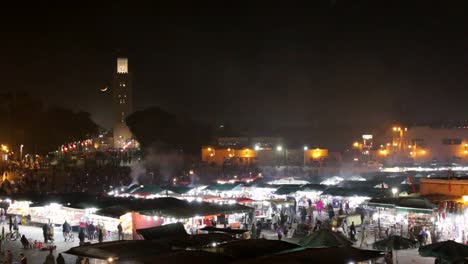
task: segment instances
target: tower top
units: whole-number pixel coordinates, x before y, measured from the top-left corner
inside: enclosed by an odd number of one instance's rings
[[[120,57],[118,58],[117,59],[117,73],[122,74],[127,74],[128,72],[128,58]]]

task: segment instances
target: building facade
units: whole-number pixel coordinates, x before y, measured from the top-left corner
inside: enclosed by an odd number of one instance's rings
[[[406,139],[408,143],[406,147],[409,154],[414,161],[422,162],[427,161],[449,162],[466,163],[468,162],[468,128],[442,128],[420,127],[412,127],[414,128],[409,128],[406,134]]]
[[[133,112],[133,90],[131,74],[129,70],[128,58],[118,57],[116,63],[116,70],[113,77],[113,100],[114,114],[113,137],[114,148],[127,148],[132,142],[132,134],[125,122],[125,118]]]

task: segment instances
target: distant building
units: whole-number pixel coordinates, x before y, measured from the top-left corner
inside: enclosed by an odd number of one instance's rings
[[[452,179],[453,180],[443,179],[432,179],[422,178],[420,181],[420,194],[423,196],[437,195],[454,196],[462,197],[468,194],[468,180]]]
[[[468,162],[468,128],[442,128],[420,127],[413,127],[408,129],[406,135],[407,145],[405,150],[413,160],[422,162],[425,161],[431,161],[435,160],[441,162],[459,162],[464,163]]]
[[[127,126],[125,122],[126,117],[133,112],[133,90],[131,74],[129,70],[128,58],[117,57],[116,71],[114,72],[113,83],[113,105],[114,109],[113,142],[115,148],[127,148],[132,142],[132,134]]]
[[[204,146],[201,150],[201,158],[203,162],[220,166],[232,165],[237,166],[246,167],[254,165],[261,166],[318,166],[330,157],[327,149],[290,149],[278,148],[260,149],[256,150],[251,148],[242,148],[218,146]]]

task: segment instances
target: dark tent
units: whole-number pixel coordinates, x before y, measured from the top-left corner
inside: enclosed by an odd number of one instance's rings
[[[172,251],[171,246],[157,241],[141,240],[123,240],[119,241],[106,242],[86,245],[74,247],[64,253],[85,257],[99,259],[105,259],[112,258],[122,260],[135,260],[136,258],[167,253]]]
[[[120,216],[133,211],[145,215],[156,215],[162,217],[189,218],[196,216],[201,216],[221,214],[226,214],[250,212],[253,208],[237,204],[215,204],[204,202],[190,202],[170,197],[163,197],[165,198],[145,199],[127,199],[118,204],[100,209],[95,214],[119,218]]]
[[[173,237],[179,237],[183,236],[187,237],[189,236],[186,232],[184,227],[182,223],[172,223],[174,224],[169,224],[161,226],[154,227],[142,229],[137,229],[136,232],[144,237],[145,240],[153,240],[166,238]]]
[[[299,244],[304,247],[314,248],[327,247],[332,247],[349,246],[353,244],[353,242],[349,240],[343,235],[325,228],[323,228],[303,238],[299,242]]]
[[[439,242],[419,247],[419,254],[424,257],[431,257],[440,258],[446,261],[451,261],[457,263],[463,263],[464,260],[468,259],[468,246],[464,245],[465,244],[458,243],[452,240],[447,241]],[[456,262],[460,260],[462,262]]]
[[[166,254],[158,255],[151,256],[146,258],[141,258],[138,260],[145,264],[162,263],[169,264],[192,263],[216,264],[232,262],[233,260],[231,257],[214,253],[203,251],[193,250],[187,251],[177,251]]]
[[[157,240],[163,243],[168,244],[175,248],[184,249],[196,249],[208,247],[212,247],[214,243],[216,246],[217,244],[229,242],[237,240],[237,239],[229,235],[221,233],[212,233],[210,234],[201,234],[186,236],[173,237],[165,239]]]
[[[393,235],[389,237],[379,241],[375,242],[373,246],[375,249],[384,250],[400,250],[412,248],[416,248],[419,244],[419,242],[414,240],[411,240],[397,235]]]
[[[202,230],[200,231],[216,232],[225,233],[235,235],[239,235],[249,231],[250,230],[240,229],[222,228],[218,228],[211,226],[207,226],[198,230]]]
[[[301,247],[298,245],[283,241],[274,240],[258,239],[250,239],[248,240],[240,240],[221,244],[214,248],[210,249],[222,254],[232,257],[236,259],[245,259],[252,258],[274,254],[283,251]]]
[[[308,263],[318,264],[346,263],[353,263],[379,259],[384,257],[383,252],[382,251],[368,250],[364,250],[352,247],[330,247],[328,248],[311,248],[305,249],[303,248],[295,249],[277,254],[259,258],[250,260],[245,260],[237,263],[263,263],[267,264],[276,263],[299,264]]]

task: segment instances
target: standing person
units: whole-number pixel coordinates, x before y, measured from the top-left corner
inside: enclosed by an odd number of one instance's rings
[[[364,225],[362,225],[362,229],[361,232],[362,234],[360,246],[362,249],[364,242],[367,248],[368,245],[367,242],[367,236],[366,229]]]
[[[59,253],[57,258],[56,261],[57,264],[65,264],[65,262],[64,258],[61,253]]]
[[[48,241],[49,231],[49,228],[47,224],[44,224],[42,228],[44,240],[45,245]]]
[[[65,243],[66,242],[70,232],[71,232],[71,228],[70,224],[66,221],[65,221],[62,227],[62,230]]]
[[[347,201],[346,200],[345,206],[345,210],[346,214],[349,214],[350,210],[349,202]]]
[[[49,253],[46,257],[44,264],[55,264],[55,258],[53,254],[53,249],[51,249],[50,248]]]
[[[88,239],[90,240],[94,240],[95,237],[95,233],[96,229],[93,223],[92,221],[88,227]]]
[[[311,224],[313,221],[313,210],[312,206],[309,206],[306,210],[307,215],[309,224]]]
[[[319,215],[320,215],[323,209],[323,204],[322,200],[319,200],[317,203],[317,210]]]
[[[117,227],[118,231],[118,240],[123,240],[123,229],[121,224],[120,221]]]
[[[430,231],[426,228],[425,227],[426,237],[426,245],[431,244],[432,244],[432,239]]]
[[[84,245],[85,238],[85,234],[83,229],[80,229],[78,236],[79,240],[79,245],[81,245],[79,246]]]
[[[98,230],[98,239],[99,243],[102,243],[103,241],[103,235],[102,230],[100,227]]]
[[[54,242],[54,226],[51,222],[48,226],[49,241],[50,240],[52,242]]]
[[[427,234],[425,229],[426,228],[422,229],[419,235],[420,240],[419,238],[419,240],[421,244],[422,245],[426,245],[427,238]]]
[[[11,214],[9,217],[9,232],[12,233],[13,221]]]
[[[261,235],[262,226],[262,222],[259,220],[257,220],[256,227],[256,238],[259,239]]]
[[[349,229],[350,231],[350,239],[353,241],[355,241],[356,229],[354,223],[354,221],[352,221],[352,223]]]
[[[274,230],[277,230],[278,226],[278,218],[276,214],[273,214],[272,217],[272,222]]]
[[[24,254],[25,253],[20,253],[20,264],[27,264],[27,259]]]

